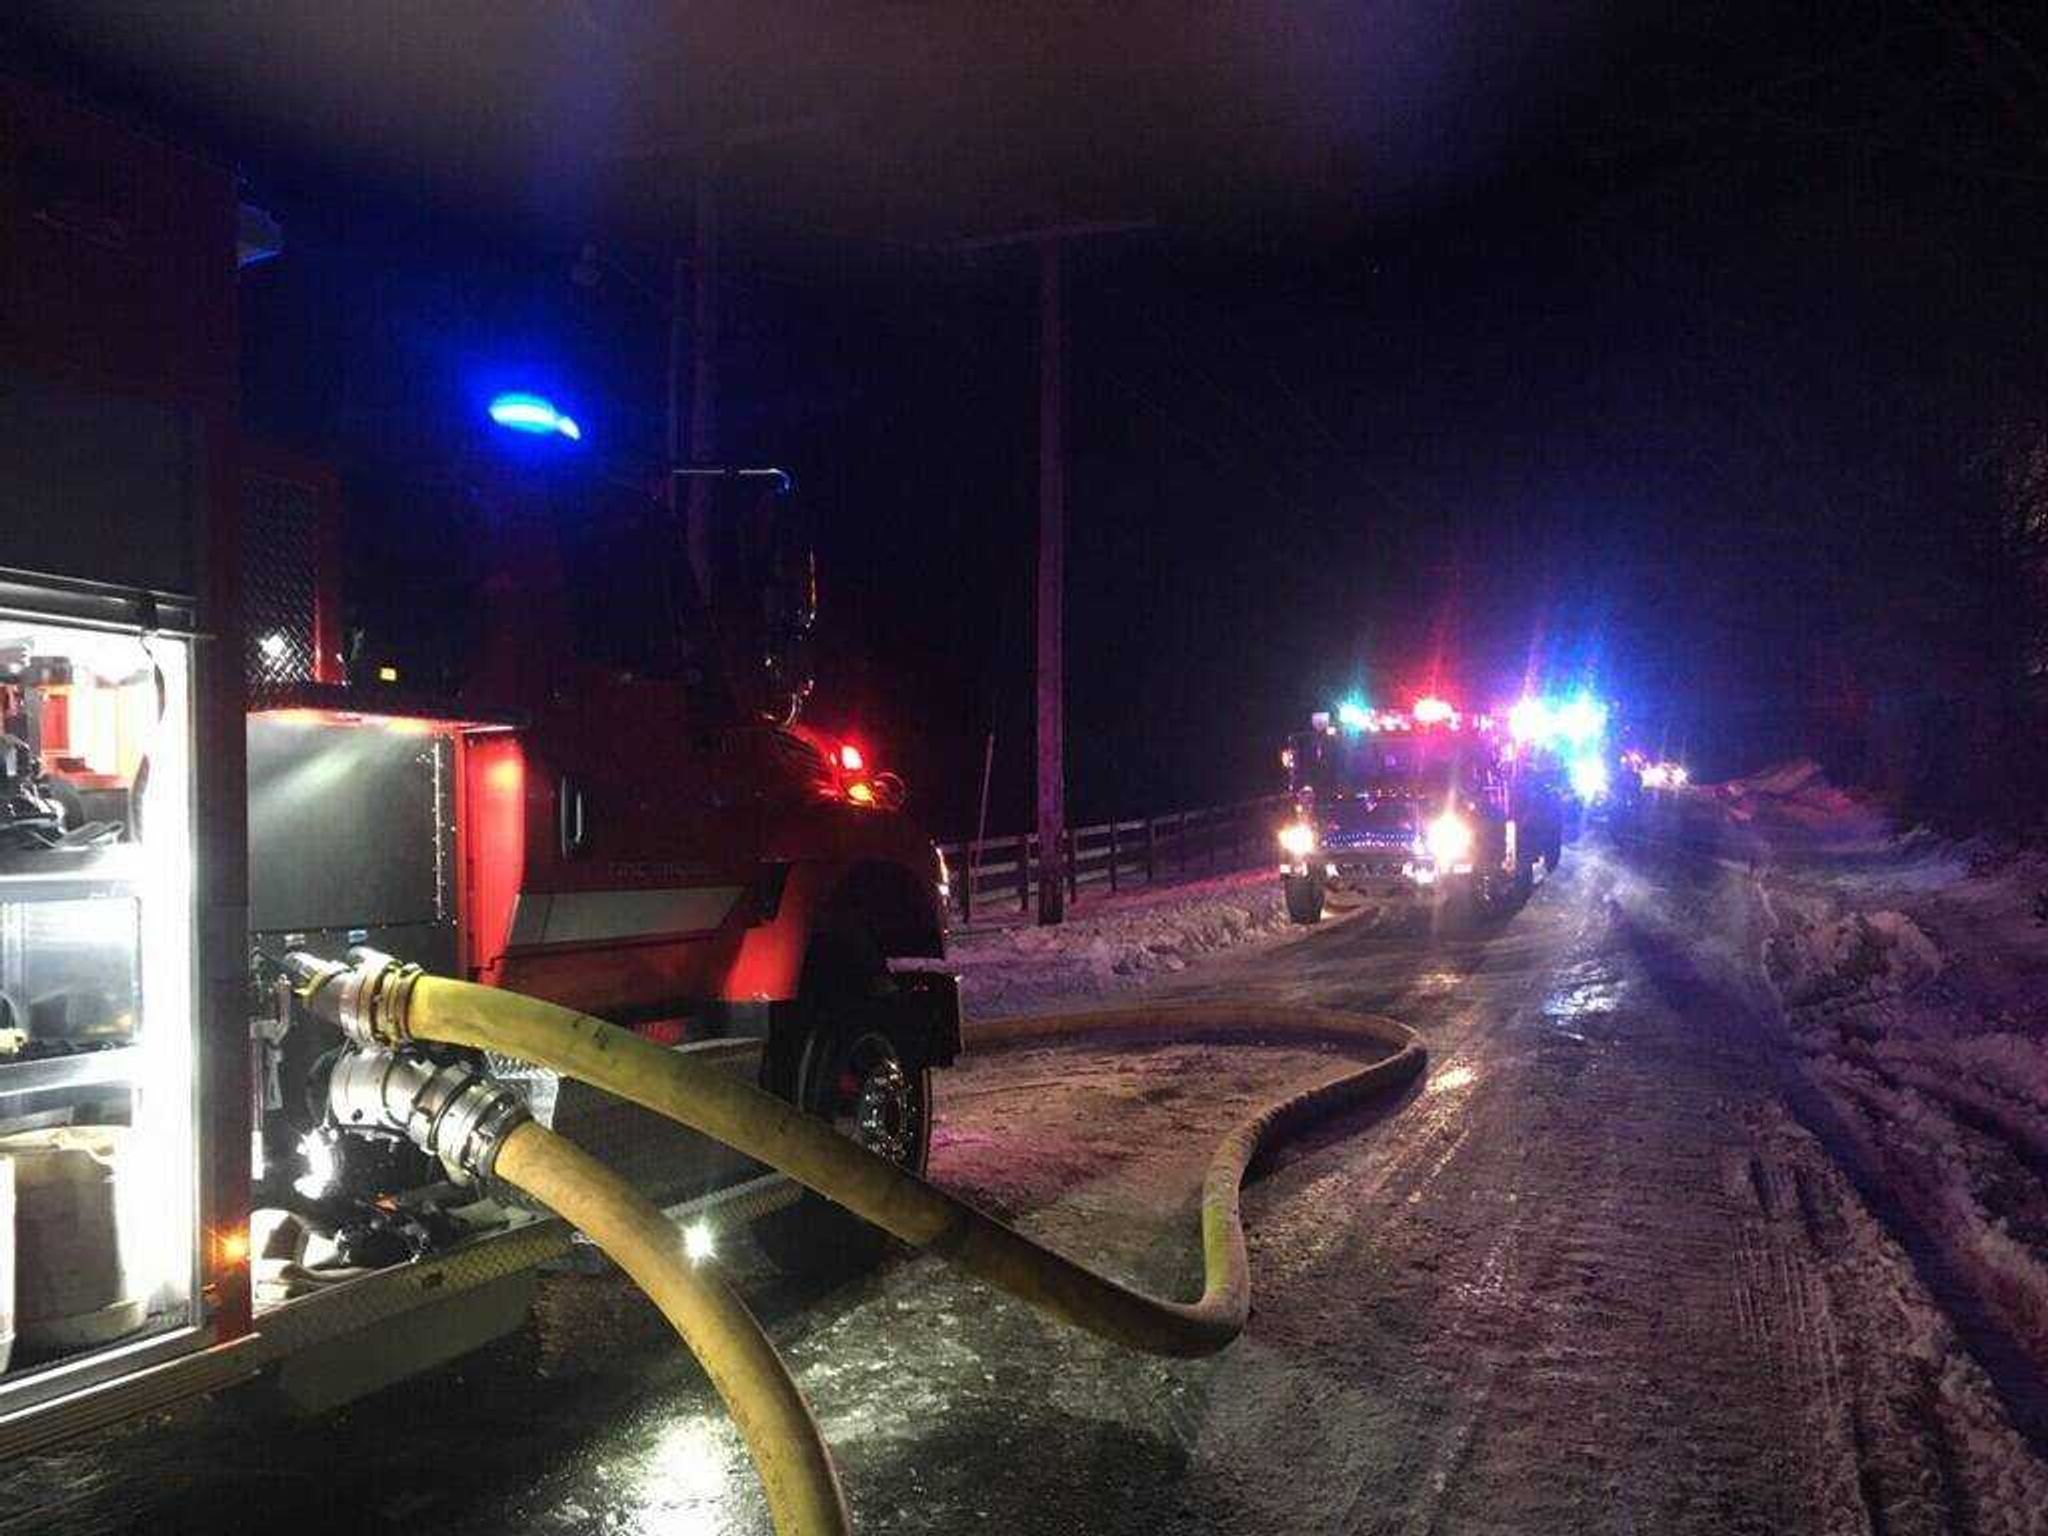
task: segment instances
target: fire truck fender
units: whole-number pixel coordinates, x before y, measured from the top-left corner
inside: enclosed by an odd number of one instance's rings
[[[957,984],[951,976],[921,971],[891,972],[891,960],[939,958],[943,952],[943,933],[936,896],[899,864],[865,862],[844,870],[798,869],[809,913],[797,1000],[772,1011],[771,1035],[788,1042],[814,1024],[813,1007],[829,998],[839,1012],[857,1011],[893,1039],[905,1061],[924,1067],[950,1065],[960,1048],[960,1019]]]
[[[835,943],[860,942],[872,973],[884,972],[890,960],[940,957],[944,944],[937,890],[899,862],[856,858],[851,860],[800,860],[766,864],[751,899],[751,918],[724,982],[724,998],[733,1002],[794,1000],[805,970],[814,963],[820,935],[832,935]]]
[[[826,928],[852,926],[870,936],[883,959],[942,958],[944,926],[935,883],[894,862],[866,861],[853,865],[834,885],[822,906]]]

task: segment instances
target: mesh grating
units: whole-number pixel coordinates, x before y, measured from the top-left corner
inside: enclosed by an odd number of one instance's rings
[[[247,677],[252,688],[310,681],[314,676],[315,615],[321,501],[315,487],[274,474],[252,471],[245,480],[244,596],[247,643]]]

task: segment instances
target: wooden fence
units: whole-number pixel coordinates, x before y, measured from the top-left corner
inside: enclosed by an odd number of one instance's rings
[[[1160,882],[1239,870],[1274,859],[1275,834],[1291,810],[1291,796],[1278,795],[1245,802],[1067,829],[1065,861],[1070,899],[1086,891],[1116,891]],[[964,921],[1007,911],[1030,912],[1045,867],[1036,833],[940,845],[951,874],[952,907]]]

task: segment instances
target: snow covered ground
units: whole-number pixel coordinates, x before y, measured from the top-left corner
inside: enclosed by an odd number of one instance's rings
[[[1400,1017],[1428,1039],[1430,1074],[1399,1099],[1315,1128],[1264,1165],[1244,1196],[1255,1289],[1247,1336],[1209,1360],[1143,1358],[1055,1323],[926,1254],[828,1291],[775,1277],[748,1243],[721,1245],[719,1262],[773,1334],[835,1448],[860,1531],[918,1536],[957,1532],[1381,1536],[1730,1536],[1737,1534],[2048,1536],[2048,1459],[2038,1350],[2048,937],[2033,915],[2048,860],[1895,833],[1875,810],[1799,765],[1661,803],[1639,828],[1583,840],[1522,907],[1469,932],[1356,915],[1295,936],[1264,871],[1091,903],[1057,934],[1026,927],[964,935],[956,951],[979,1017],[1114,996],[1359,1009]],[[768,1513],[734,1426],[628,1281],[611,1275],[551,1277],[532,1326],[498,1346],[320,1421],[267,1427],[208,1409],[0,1467],[0,1536],[345,1529],[371,1536],[766,1534]],[[1218,1135],[1255,1106],[1331,1071],[1330,1049],[1302,1041],[1097,1041],[976,1051],[939,1080],[934,1177],[1056,1246],[1161,1294],[1198,1288],[1200,1171]]]
[[[2048,1176],[2048,854],[1894,830],[1874,806],[1831,785],[1812,763],[1794,763],[1698,794],[1686,811],[1694,836],[1718,832],[1723,852],[1745,857],[1766,922],[1761,959],[1792,1051],[1816,1097],[1809,1118],[1906,1243],[1933,1288],[1972,1333],[1972,1346],[2001,1385],[2018,1421],[2038,1440],[2048,1426]]]
[[[1074,908],[1064,924],[1046,929],[1024,921],[957,932],[948,943],[947,967],[961,975],[965,1010],[970,1020],[1027,1013],[1130,991],[1155,978],[1184,971],[1197,958],[1230,950],[1275,943],[1305,932],[1285,915],[1279,881],[1272,868],[1262,868],[1203,880],[1088,900]],[[1354,916],[1334,911],[1325,924]]]

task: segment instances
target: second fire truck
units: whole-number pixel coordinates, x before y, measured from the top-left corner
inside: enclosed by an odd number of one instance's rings
[[[1280,873],[1289,917],[1299,924],[1319,922],[1329,890],[1356,892],[1373,901],[1421,905],[1465,918],[1498,904],[1558,867],[1567,830],[1568,802],[1553,761],[1487,716],[1468,716],[1444,700],[1426,696],[1407,711],[1373,710],[1354,703],[1312,718],[1310,729],[1293,736],[1283,752],[1296,812],[1280,832]]]

